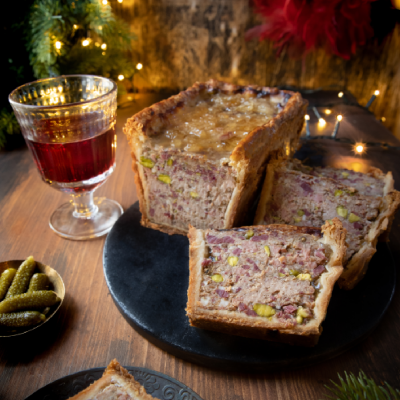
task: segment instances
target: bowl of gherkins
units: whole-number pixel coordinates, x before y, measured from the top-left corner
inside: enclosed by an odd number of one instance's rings
[[[9,337],[23,334],[33,330],[44,324],[55,314],[60,307],[65,295],[65,287],[62,278],[55,270],[48,266],[36,261],[31,256],[24,260],[15,260],[0,262],[0,337]]]

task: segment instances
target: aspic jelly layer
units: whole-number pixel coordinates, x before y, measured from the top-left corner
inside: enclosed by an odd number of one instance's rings
[[[160,146],[167,148],[183,150],[187,152],[222,152],[231,153],[241,140],[256,128],[264,125],[283,110],[290,96],[286,94],[267,94],[263,95],[252,93],[245,95],[241,94],[209,93],[198,99],[194,104],[186,104],[182,107],[178,107],[174,112],[169,115],[164,128],[151,138],[154,146]]]

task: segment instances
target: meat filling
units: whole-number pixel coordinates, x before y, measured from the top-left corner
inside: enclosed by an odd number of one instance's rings
[[[345,169],[341,169],[330,167],[311,167],[304,165],[298,160],[293,160],[290,164],[293,169],[313,176],[329,178],[334,180],[341,184],[354,188],[360,194],[371,196],[384,196],[383,192],[385,184],[383,177],[379,178],[372,175]]]
[[[297,324],[305,324],[313,318],[315,302],[319,287],[321,274],[327,272],[326,265],[330,256],[330,248],[319,242],[320,231],[315,231],[315,237],[313,234],[287,233],[267,227],[263,229],[254,227],[250,229],[239,228],[225,231],[207,230],[206,241],[210,255],[202,261],[203,273],[200,292],[200,306],[210,310],[221,309],[241,312],[251,316],[260,316],[278,320],[291,328]]]
[[[140,163],[145,167],[144,171],[147,184],[149,209],[148,214],[150,221],[175,227],[181,229],[187,230],[189,223],[199,228],[223,228],[226,210],[236,184],[235,171],[231,167],[222,165],[202,157],[183,153],[177,150],[167,150],[157,151],[150,148],[145,148]]]
[[[93,398],[90,400],[132,400],[132,397],[123,390],[118,387],[119,386],[113,384],[108,386]]]
[[[271,199],[264,220],[265,224],[280,223],[301,226],[321,227],[326,221],[338,217],[347,231],[346,243],[348,247],[344,261],[346,263],[361,247],[373,221],[378,217],[381,201],[380,197],[362,195],[352,188],[336,183],[330,179],[313,176],[289,171],[290,172],[276,172],[274,182]]]

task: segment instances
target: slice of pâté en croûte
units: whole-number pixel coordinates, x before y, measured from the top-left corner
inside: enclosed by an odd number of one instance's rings
[[[331,178],[341,184],[354,188],[358,193],[363,195],[383,197],[394,190],[394,182],[392,174],[390,171],[385,174],[380,169],[373,167],[367,167],[364,173],[343,168],[337,168],[329,166],[315,166],[313,167],[306,165],[297,159],[292,159],[285,162],[288,169],[299,171],[317,177]]]
[[[356,189],[324,176],[314,176],[288,168],[285,162],[274,161],[268,166],[265,180],[254,223],[261,224],[281,223],[302,226],[318,227],[335,217],[339,218],[347,232],[347,250],[344,261],[344,271],[338,282],[343,289],[352,289],[362,278],[366,272],[369,262],[376,250],[376,244],[379,236],[386,230],[400,203],[400,192],[392,191],[383,196],[362,194]]]
[[[114,359],[106,368],[102,377],[93,383],[87,388],[69,399],[70,400],[149,400],[154,400],[155,398],[148,394],[143,386],[135,380],[133,376]]]
[[[142,225],[171,234],[178,233],[186,235],[190,224],[199,228],[229,228],[249,223],[249,210],[260,186],[267,162],[272,157],[288,157],[296,150],[306,111],[307,103],[299,93],[258,86],[240,86],[212,80],[205,83],[198,83],[179,94],[143,110],[128,120],[124,128],[132,152],[134,176],[142,215]]]
[[[237,335],[309,346],[315,345],[322,331],[321,324],[325,318],[328,305],[334,285],[342,272],[342,262],[345,252],[345,231],[338,219],[334,219],[331,224],[327,222],[322,229],[284,225],[252,226],[225,230],[201,230],[191,227],[189,231],[190,251],[190,273],[188,294],[187,313],[191,326],[224,332]]]

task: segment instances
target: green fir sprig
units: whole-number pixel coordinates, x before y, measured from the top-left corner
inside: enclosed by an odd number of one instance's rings
[[[363,399],[370,400],[400,400],[400,392],[398,389],[394,389],[385,381],[385,387],[377,385],[373,380],[368,378],[364,372],[360,371],[358,378],[352,373],[348,374],[345,371],[345,380],[338,374],[340,385],[331,380],[331,381],[334,386],[333,388],[325,385],[326,388],[334,394],[334,396],[326,395],[329,398],[335,400],[359,400]]]
[[[3,108],[0,112],[0,149],[4,147],[6,143],[7,139],[6,134],[11,135],[20,132],[20,128],[15,116],[14,113],[9,111],[5,108]]]
[[[135,71],[129,52],[136,37],[130,30],[128,24],[115,16],[109,4],[105,5],[98,0],[35,0],[30,17],[30,32],[28,42],[28,49],[30,53],[30,61],[36,77],[41,78],[63,74],[93,74],[105,76],[115,79],[121,74],[130,79]],[[82,46],[85,39],[89,41],[88,45]]]

